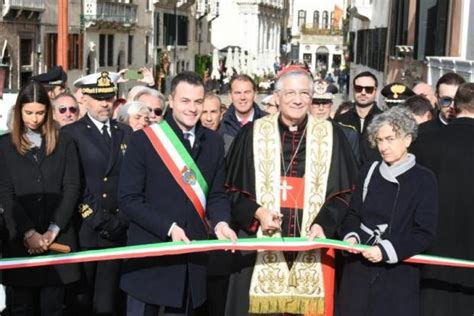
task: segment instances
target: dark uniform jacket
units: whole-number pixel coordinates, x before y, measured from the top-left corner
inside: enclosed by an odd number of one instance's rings
[[[44,138],[41,148],[32,149],[24,155],[19,154],[11,140],[10,134],[0,137],[0,204],[4,211],[5,219],[9,233],[8,240],[4,242],[3,257],[30,257],[23,243],[25,233],[31,229],[35,229],[38,233],[42,234],[46,232],[51,223],[55,223],[60,229],[56,242],[70,246],[73,252],[77,250],[77,235],[72,222],[80,190],[80,178],[78,156],[73,140],[65,135],[60,136],[55,150],[51,155],[46,156]],[[4,270],[3,283],[7,285],[20,286],[44,286],[70,283],[78,280],[80,275],[76,264],[20,269]]]
[[[177,183],[143,131],[138,131],[132,135],[122,168],[119,190],[120,208],[131,219],[128,235],[128,244],[133,245],[171,241],[168,233],[174,222],[184,230],[190,240],[208,239],[207,230],[191,202]],[[200,305],[206,300],[206,255],[202,253],[194,254],[129,260],[124,262],[121,287],[128,294],[146,303],[176,307],[181,307],[187,283],[191,290],[192,300],[195,307]],[[224,189],[225,170],[224,163],[224,145],[221,137],[215,132],[205,128],[198,123],[195,132],[195,140],[192,151],[188,142],[184,140],[182,131],[178,127],[172,117],[168,115],[166,120],[190,153],[204,177],[209,187],[207,201],[206,214],[212,228],[220,221],[228,222],[230,218],[230,204]]]
[[[366,131],[367,127],[371,122],[374,116],[383,112],[379,108],[375,102],[371,109],[365,118],[363,128],[361,128],[360,118],[356,111],[355,106],[348,111],[334,118],[335,121],[341,123],[345,125],[353,126],[359,133],[360,137],[359,136],[360,147],[359,145],[360,152],[360,156],[361,164],[369,163],[381,159],[380,155],[377,149],[371,148],[367,135]]]
[[[125,216],[119,212],[117,195],[119,175],[123,156],[127,147],[128,139],[132,132],[130,127],[112,120],[110,122],[112,144],[109,149],[103,136],[89,116],[86,115],[78,121],[62,128],[61,133],[68,134],[73,137],[77,145],[82,168],[83,186],[83,193],[80,200],[79,211],[83,220],[80,226],[79,234],[81,247],[87,248],[116,246],[125,242],[127,222]]]

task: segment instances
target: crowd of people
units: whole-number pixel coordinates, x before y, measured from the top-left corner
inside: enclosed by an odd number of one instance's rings
[[[469,182],[474,176],[474,85],[453,72],[442,75],[434,90],[422,81],[411,88],[395,81],[380,89],[385,104],[377,105],[378,79],[370,72],[360,72],[352,80],[354,102],[333,105],[338,88],[331,82],[313,77],[307,70],[294,64],[280,71],[272,93],[257,104],[257,87],[251,76],[235,74],[229,82],[230,106],[224,105],[216,93],[206,90],[202,78],[194,72],[181,72],[172,79],[168,97],[155,89],[152,72],[142,68],[143,77],[124,99],[115,97],[124,74],[104,72],[87,75],[74,82],[75,93],[66,92],[67,75],[59,66],[33,78],[21,89],[9,119],[9,133],[0,137],[0,228],[3,258],[30,257],[56,253],[65,247],[72,251],[105,249],[117,246],[212,239],[231,240],[253,237],[279,239],[283,237],[330,238],[369,246],[361,252],[356,246],[343,254],[327,248],[302,251],[222,251],[3,270],[2,281],[6,288],[6,315],[194,315],[198,316],[289,315],[471,315],[474,311],[474,274],[473,270],[403,263],[405,259],[420,253],[473,260],[474,188]]]

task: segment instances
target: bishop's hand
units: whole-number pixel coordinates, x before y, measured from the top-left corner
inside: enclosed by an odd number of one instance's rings
[[[237,239],[237,236],[235,232],[229,226],[226,222],[221,222],[216,225],[216,226],[214,230],[216,235],[219,240],[230,240],[233,242],[231,243],[236,243]]]
[[[279,213],[271,210],[264,207],[259,207],[255,213],[255,217],[259,222],[261,226],[263,232],[267,233],[267,234],[271,235],[278,231],[282,231],[281,230],[282,215]]]
[[[323,228],[318,224],[313,224],[310,229],[308,236],[308,240],[311,241],[315,239],[316,238],[326,238]]]

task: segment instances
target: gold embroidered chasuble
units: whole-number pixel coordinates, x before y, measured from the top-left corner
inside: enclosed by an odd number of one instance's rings
[[[290,270],[282,251],[258,251],[256,262],[251,281],[249,313],[286,313],[303,314],[307,313],[318,314],[324,313],[325,292],[320,250],[299,252]],[[315,119],[309,116],[307,125],[304,188],[304,204],[300,237],[306,237],[312,224],[325,201],[332,154],[333,142],[332,124],[328,121]],[[253,144],[255,175],[255,186],[257,203],[269,209],[279,211],[281,206],[281,145],[277,113],[255,121],[254,126]],[[256,236],[265,237],[260,227]],[[267,238],[280,238],[281,234],[277,233]]]

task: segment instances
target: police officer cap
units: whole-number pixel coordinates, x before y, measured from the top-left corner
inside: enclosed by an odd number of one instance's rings
[[[381,93],[385,98],[385,103],[390,107],[400,104],[403,104],[407,98],[416,94],[403,83],[394,82],[385,86],[381,91]]]
[[[105,71],[100,72],[92,74],[82,77],[74,82],[74,86],[80,88],[83,94],[89,95],[95,99],[103,100],[104,99],[109,99],[115,96],[117,89],[115,83],[120,76],[116,73]]]
[[[324,80],[320,79],[314,81],[314,88],[313,99],[316,100],[332,101],[334,97],[334,94],[338,92],[338,88],[334,85]]]
[[[65,71],[63,70],[62,66],[53,66],[48,72],[40,74],[36,76],[31,76],[31,80],[38,82],[44,85],[57,86],[63,86],[66,84],[67,80],[67,75]]]

